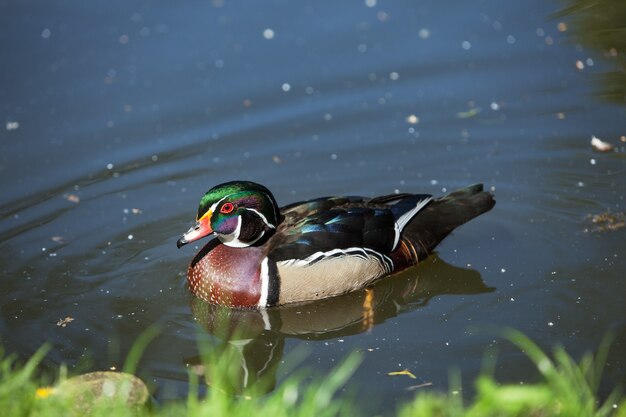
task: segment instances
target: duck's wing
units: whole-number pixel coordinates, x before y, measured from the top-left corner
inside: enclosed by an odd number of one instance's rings
[[[328,197],[290,205],[281,210],[284,218],[271,242],[271,257],[277,261],[297,260],[305,262],[312,262],[334,256],[363,253],[385,256],[393,251],[398,243],[402,230],[410,220],[429,202],[431,197],[427,195],[393,195],[369,199],[361,197]]]

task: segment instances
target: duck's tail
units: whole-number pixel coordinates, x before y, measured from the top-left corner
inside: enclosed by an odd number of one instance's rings
[[[403,230],[403,240],[408,240],[412,245],[419,261],[425,259],[440,242],[454,229],[474,218],[488,211],[496,204],[492,194],[483,190],[483,184],[475,184],[455,191],[443,197],[434,200],[419,212]]]

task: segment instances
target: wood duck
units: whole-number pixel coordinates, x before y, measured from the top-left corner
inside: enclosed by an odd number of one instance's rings
[[[229,306],[261,308],[322,299],[353,291],[367,286],[379,278],[405,269],[426,258],[439,242],[457,227],[492,208],[495,202],[491,193],[483,191],[482,184],[472,185],[436,199],[426,194],[392,194],[373,198],[355,197],[325,197],[296,203],[280,208],[271,192],[261,184],[245,181],[233,181],[213,187],[200,200],[196,223],[177,242],[178,247],[212,234],[218,238],[210,241],[195,255],[188,269],[187,280],[192,293],[207,302]]]

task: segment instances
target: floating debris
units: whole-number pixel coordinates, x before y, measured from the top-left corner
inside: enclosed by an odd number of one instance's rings
[[[431,382],[427,382],[425,383],[419,384],[410,386],[405,389],[408,391],[413,391],[417,389],[425,387],[431,386],[434,384]]]
[[[419,117],[413,114],[412,114],[406,117],[406,119],[407,123],[411,124],[415,124],[419,123]]]
[[[6,130],[8,131],[15,130],[19,128],[19,122],[15,121],[8,121],[6,124]]]
[[[457,117],[463,119],[465,119],[474,117],[480,113],[482,109],[479,107],[474,107],[467,111],[459,112],[457,113]]]
[[[401,371],[397,371],[389,372],[386,374],[389,376],[399,376],[404,375],[408,376],[412,379],[416,379],[416,377],[412,372],[407,369],[405,369]]]
[[[584,232],[602,232],[615,231],[626,227],[626,213],[622,212],[612,213],[607,211],[603,213],[597,214],[589,214],[586,216],[586,220],[590,221],[594,226],[590,228],[585,228]]]
[[[64,319],[59,319],[56,325],[60,327],[65,327],[75,319],[67,315],[67,317],[63,318]]]
[[[263,32],[263,37],[268,40],[270,40],[274,38],[275,36],[275,34],[274,30],[270,28],[266,28]]]
[[[80,197],[74,194],[65,194],[63,197],[70,202],[78,204],[79,202],[80,204]]]
[[[611,144],[600,139],[594,135],[591,139],[591,144],[594,149],[600,152],[609,152],[613,150],[614,150],[614,146]]]
[[[68,241],[65,237],[61,236],[53,236],[51,239],[53,242],[63,244],[68,243]]]

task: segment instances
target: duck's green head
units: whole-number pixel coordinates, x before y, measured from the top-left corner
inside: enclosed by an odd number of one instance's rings
[[[234,247],[247,247],[274,233],[278,224],[280,217],[279,209],[273,196],[267,188],[259,184],[245,181],[233,181],[216,186],[211,189],[201,198],[195,225],[177,241],[178,248],[186,244],[211,234],[215,234],[223,244]]]

